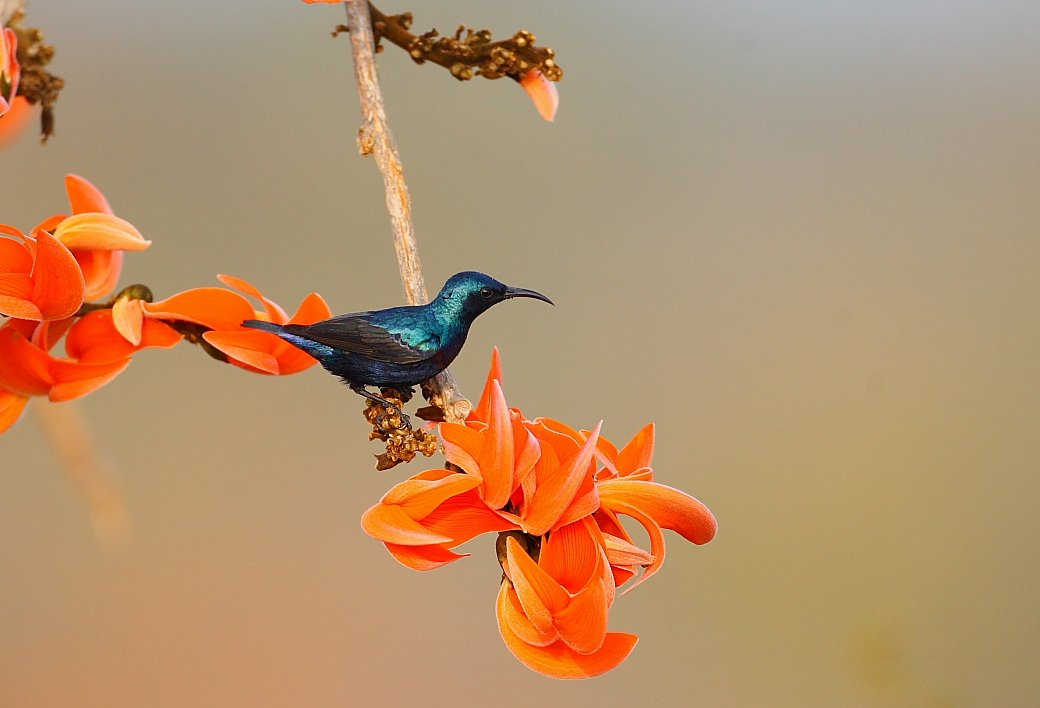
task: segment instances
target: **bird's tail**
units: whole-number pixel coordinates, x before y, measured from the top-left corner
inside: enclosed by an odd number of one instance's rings
[[[246,320],[242,322],[242,326],[276,334],[280,334],[285,331],[283,326],[272,322],[256,320]]]

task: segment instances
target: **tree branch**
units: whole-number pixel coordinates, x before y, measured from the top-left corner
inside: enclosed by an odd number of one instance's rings
[[[349,0],[345,3],[355,71],[355,75],[364,122],[358,132],[357,140],[360,154],[374,156],[383,178],[395,249],[407,301],[411,305],[423,304],[429,301],[422,273],[411,213],[411,200],[404,177],[403,167],[387,121],[375,60],[375,43],[368,3],[357,0]],[[430,402],[444,411],[445,419],[451,422],[462,422],[472,406],[461,394],[449,369],[432,379]]]

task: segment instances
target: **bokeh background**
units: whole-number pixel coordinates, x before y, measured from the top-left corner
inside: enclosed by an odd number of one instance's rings
[[[359,530],[358,516],[395,482],[437,461],[375,473],[358,399],[318,369],[276,380],[221,366],[190,346],[141,354],[126,373],[81,404],[133,524],[124,544],[102,543],[33,413],[0,440],[0,704],[13,706],[272,705],[383,705],[1024,706],[1040,696],[1040,481],[1040,4],[1028,2],[756,2],[438,3],[419,0],[382,9],[416,12],[416,28],[477,24],[504,36],[523,26],[556,50],[565,73],[557,122],[545,124],[511,81],[458,83],[439,67],[417,66],[393,47],[379,57],[388,110],[406,167],[427,278],[434,288],[455,271],[474,268],[551,295],[558,307],[514,301],[481,318],[454,369],[465,391],[478,395],[492,346],[502,348],[510,403],[587,428],[605,418],[605,434],[622,443],[649,419],[658,423],[657,478],[705,500],[721,521],[717,540],[696,548],[671,535],[665,572],[613,606],[612,628],[642,637],[631,659],[605,678],[566,684],[532,674],[513,659],[497,636],[493,606],[499,575],[489,539],[470,544],[473,557],[428,575],[405,570]],[[160,295],[212,283],[220,271],[246,277],[290,309],[315,289],[339,312],[398,304],[402,299],[377,168],[355,154],[358,111],[346,38],[329,39],[343,8],[292,2],[33,2],[28,19],[58,48],[53,70],[65,78],[55,139],[43,149],[29,136],[0,153],[0,221],[27,228],[64,207],[63,174],[86,175],[155,245],[127,258],[123,282],[146,282]]]

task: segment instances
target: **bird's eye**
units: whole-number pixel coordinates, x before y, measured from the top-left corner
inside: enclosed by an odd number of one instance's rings
[[[479,294],[482,298],[487,299],[491,298],[493,296],[493,292],[491,288],[487,287],[480,288]]]

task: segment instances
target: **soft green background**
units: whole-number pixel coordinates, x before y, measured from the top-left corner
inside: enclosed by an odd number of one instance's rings
[[[606,677],[570,684],[539,677],[516,663],[497,637],[493,606],[499,575],[489,538],[469,545],[473,557],[428,575],[405,570],[359,530],[358,517],[392,484],[425,464],[376,474],[357,398],[319,370],[275,380],[219,365],[192,347],[145,352],[121,378],[81,403],[133,516],[133,540],[112,551],[100,543],[31,413],[0,441],[0,704],[13,706],[272,705],[377,705],[1026,706],[1040,696],[1040,563],[1037,506],[1040,501],[1040,4],[1033,2],[616,2],[435,3],[418,1],[382,9],[416,11],[416,28],[452,29],[460,20],[506,34],[524,26],[556,50],[566,73],[557,123],[545,124],[509,81],[458,83],[437,67],[416,67],[397,49],[380,55],[389,112],[406,167],[427,276],[434,288],[456,270],[475,268],[551,295],[559,306],[513,301],[482,317],[454,370],[468,393],[478,394],[492,345],[502,347],[510,403],[585,428],[605,418],[605,434],[622,443],[649,419],[658,422],[657,478],[704,499],[720,519],[719,536],[697,548],[671,534],[666,571],[614,605],[610,628],[642,637],[631,659]],[[160,295],[214,282],[218,271],[246,277],[289,308],[315,289],[339,312],[401,302],[379,176],[353,145],[359,121],[347,40],[328,38],[343,8],[293,2],[34,2],[29,19],[58,47],[54,70],[69,82],[58,107],[58,136],[44,149],[28,137],[0,154],[0,220],[26,229],[66,205],[61,177],[70,170],[90,178],[155,245],[127,258],[123,282],[145,281]]]

